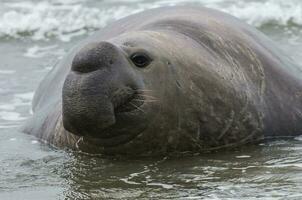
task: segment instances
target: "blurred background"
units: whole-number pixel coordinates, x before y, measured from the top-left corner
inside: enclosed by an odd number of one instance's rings
[[[39,142],[33,137],[19,132],[19,126],[32,114],[30,106],[34,90],[42,79],[57,61],[61,59],[77,42],[113,21],[131,14],[155,7],[179,5],[201,5],[223,11],[235,16],[263,32],[280,46],[297,64],[302,65],[302,1],[297,0],[163,0],[32,0],[0,0],[0,200],[14,199],[117,199],[302,199],[302,136],[290,141],[281,140],[248,147],[229,152],[222,152],[186,158],[169,158],[138,160],[111,160],[59,150]]]

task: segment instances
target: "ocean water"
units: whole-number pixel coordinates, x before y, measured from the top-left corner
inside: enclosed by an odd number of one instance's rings
[[[280,140],[247,147],[236,150],[183,158],[168,158],[136,160],[119,160],[107,159],[60,150],[39,142],[33,137],[20,132],[19,127],[32,114],[30,105],[35,89],[41,80],[56,62],[64,56],[76,43],[112,21],[143,10],[162,6],[185,5],[201,5],[217,9],[231,14],[254,26],[269,36],[302,67],[302,1],[296,0],[161,0],[150,1],[146,0],[44,0],[0,0],[0,169],[0,200],[55,199],[241,199],[302,199],[302,136],[291,140]]]

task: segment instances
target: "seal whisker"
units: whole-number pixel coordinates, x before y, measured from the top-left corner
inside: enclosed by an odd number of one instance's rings
[[[144,114],[145,112],[145,111],[141,109],[141,108],[130,102],[128,103],[133,106],[137,109],[143,112]]]
[[[143,94],[141,95],[140,96],[152,99],[153,100],[157,100],[157,98],[153,96]]]
[[[144,89],[136,89],[135,91],[149,92],[152,92],[154,90]]]
[[[137,99],[133,99],[133,101],[146,102],[146,103],[153,102],[158,102],[158,100],[147,100]]]

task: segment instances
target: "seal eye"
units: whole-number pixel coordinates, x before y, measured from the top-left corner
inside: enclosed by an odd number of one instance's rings
[[[151,62],[152,61],[150,57],[144,53],[134,53],[130,58],[132,61],[136,66],[141,68],[144,67],[148,66]]]

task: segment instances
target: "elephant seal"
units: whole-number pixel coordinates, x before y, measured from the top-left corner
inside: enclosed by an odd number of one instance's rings
[[[302,133],[302,76],[301,69],[296,65],[264,35],[252,27],[229,15],[218,11],[202,7],[167,7],[148,10],[119,20],[106,27],[80,43],[60,62],[49,73],[36,91],[33,101],[33,117],[27,122],[24,131],[56,146],[91,153],[99,153],[105,155],[163,155],[173,152],[202,152],[256,142],[264,139],[285,136],[294,136]]]

